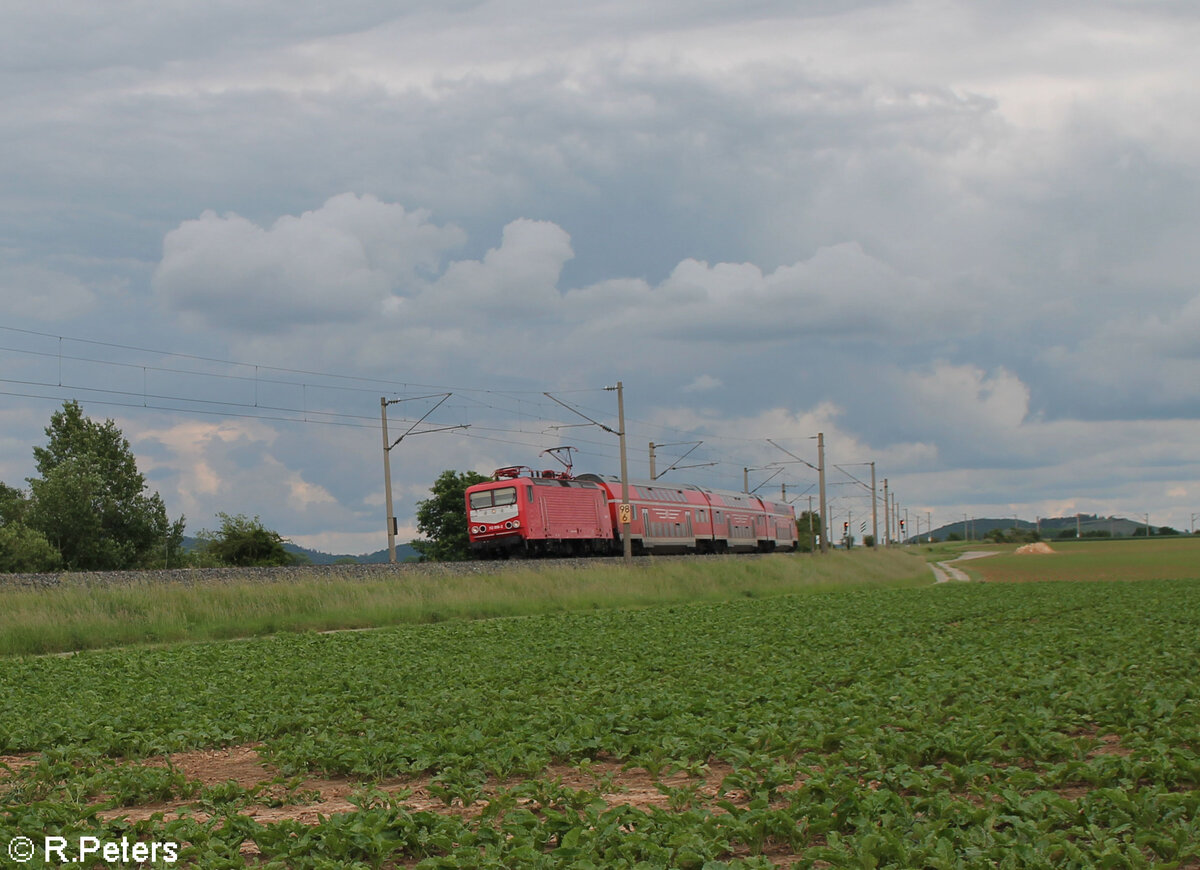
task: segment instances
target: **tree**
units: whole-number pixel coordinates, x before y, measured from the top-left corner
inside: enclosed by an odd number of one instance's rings
[[[803,511],[799,516],[796,522],[797,528],[797,550],[801,552],[811,552],[819,539],[821,531],[821,518],[818,512]]]
[[[445,469],[431,487],[432,498],[418,502],[416,515],[418,529],[428,539],[412,541],[412,546],[420,552],[423,561],[460,561],[469,558],[465,490],[472,485],[484,482],[490,479],[473,471],[461,472]]]
[[[25,520],[30,501],[24,492],[0,482],[0,572],[41,573],[53,571],[61,566],[61,555],[49,542],[43,533],[27,526]]]
[[[259,517],[255,516],[252,520],[241,514],[234,516],[222,512],[216,515],[221,519],[221,529],[216,533],[203,529],[198,536],[201,542],[202,556],[218,564],[241,566],[275,566],[293,564],[293,556],[283,547],[286,542],[277,532],[264,527]]]
[[[33,450],[39,477],[28,479],[31,494],[25,514],[25,524],[41,533],[60,555],[67,570],[119,569],[151,566],[180,560],[185,518],[170,523],[159,493],[148,493],[145,478],[139,471],[128,441],[110,418],[100,425],[84,415],[78,401],[68,401],[52,417],[46,430],[48,445]]]
[[[0,481],[0,527],[12,523],[22,523],[28,506],[28,499],[24,492]]]
[[[43,573],[57,570],[61,564],[61,556],[41,532],[30,528],[20,523],[7,523],[0,527],[0,572]]]

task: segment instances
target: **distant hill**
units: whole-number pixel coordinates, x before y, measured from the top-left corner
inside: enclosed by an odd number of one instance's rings
[[[284,548],[287,552],[304,556],[314,565],[327,565],[341,562],[352,561],[362,564],[381,564],[389,561],[387,548],[372,553],[359,555],[339,554],[331,554],[303,547],[290,542],[285,542]],[[397,562],[417,561],[421,556],[409,543],[396,545]],[[183,549],[188,552],[197,548],[199,540],[192,536],[185,536],[183,540]]]
[[[1100,517],[1094,514],[1067,517],[1041,518],[1038,523],[1012,518],[975,518],[944,525],[928,533],[922,532],[921,539],[933,538],[945,541],[952,533],[965,540],[980,540],[995,529],[1006,531],[1012,529],[1028,531],[1040,528],[1041,537],[1052,540],[1065,530],[1073,532],[1077,529],[1082,536],[1098,533],[1119,537],[1129,537],[1140,531],[1144,533],[1145,523],[1118,517]],[[1158,533],[1158,527],[1151,526],[1152,533]]]
[[[420,557],[418,551],[409,544],[396,544],[396,562],[417,561]],[[375,564],[386,563],[390,560],[387,548],[375,552],[358,556],[357,560],[364,564]]]
[[[284,546],[288,552],[300,554],[308,557],[313,564],[323,565],[352,560],[361,564],[380,564],[389,562],[389,554],[386,548],[372,553],[356,555],[340,554],[332,554],[310,549],[288,542]],[[397,562],[414,561],[419,560],[420,554],[409,544],[398,544],[396,546],[396,554]]]

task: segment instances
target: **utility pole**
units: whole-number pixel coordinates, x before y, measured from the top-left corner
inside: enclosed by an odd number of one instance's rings
[[[389,560],[392,564],[396,562],[395,540],[397,527],[393,509],[389,452],[409,435],[469,428],[468,424],[434,428],[415,431],[417,427],[450,397],[451,393],[426,396],[389,400],[385,397],[381,397],[381,414],[385,486],[385,507],[387,515],[387,528]],[[439,398],[439,401],[415,422],[401,435],[394,442],[389,439],[386,409],[388,405],[411,400]]]
[[[821,516],[820,534],[821,538],[821,553],[828,553],[828,536],[827,532],[828,526],[825,466],[823,433],[818,433],[817,437],[818,445],[818,459],[819,493]]]
[[[822,553],[827,553],[829,544],[828,525],[829,521],[827,507],[825,477],[824,444],[823,432],[809,438],[815,438],[818,442],[818,464],[814,469],[818,471],[819,483],[820,511],[820,549]],[[808,467],[813,468],[812,464],[784,448],[768,437],[766,441]],[[748,475],[747,475],[744,479],[748,490]],[[811,512],[811,498],[810,500],[810,514]],[[748,469],[743,473],[748,474]]]
[[[389,562],[396,563],[395,539],[396,535],[396,521],[394,516],[390,466],[390,450],[392,446],[389,439],[386,410],[388,402],[386,397],[381,397],[381,410],[385,488],[386,515]]]
[[[869,491],[872,496],[872,547],[877,549],[878,545],[877,506],[878,497],[876,489],[875,462],[850,463],[854,465],[869,465],[871,469],[871,484],[867,484],[848,472],[844,467],[835,463],[834,467],[840,471],[856,483]],[[866,534],[864,521],[863,526],[863,534]]]
[[[873,548],[877,549],[879,545],[877,514],[877,506],[878,496],[876,488],[876,476],[875,461],[870,461],[871,473],[872,511],[872,530]]]
[[[657,480],[656,469],[656,457],[655,453],[656,445],[652,440],[649,444],[649,468],[651,481]]]
[[[619,380],[615,385],[602,388],[606,391],[616,391],[618,400],[618,432],[610,427],[591,418],[547,392],[543,392],[543,395],[591,423],[612,434],[617,434],[619,441],[622,494],[622,500],[619,506],[618,517],[622,530],[624,561],[627,566],[632,565],[632,543],[630,535],[630,525],[632,518],[632,512],[629,500],[629,485],[625,425],[623,402],[623,383]]]
[[[808,539],[810,555],[815,555],[817,548],[814,543],[813,512],[813,498],[811,494],[808,497],[808,514],[809,534]]]
[[[888,478],[883,478],[883,493],[885,524],[885,536],[884,534],[885,547],[890,547],[891,535],[889,501]]]
[[[620,511],[621,518],[624,563],[628,566],[632,564],[631,515],[629,496],[629,485],[626,443],[625,423],[623,403],[623,383],[619,380],[615,387],[605,387],[609,391],[615,390],[617,394],[618,406],[618,429],[622,486],[622,503]]]

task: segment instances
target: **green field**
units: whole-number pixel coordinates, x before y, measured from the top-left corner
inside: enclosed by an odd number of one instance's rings
[[[249,640],[91,651],[69,656],[13,657],[0,661],[0,756],[0,851],[14,837],[178,842],[183,865],[206,867],[813,867],[1195,867],[1200,865],[1200,672],[1195,663],[1200,620],[1196,580],[1148,580],[1138,583],[941,584],[910,588],[863,587],[727,600],[399,626],[370,632],[292,633]],[[215,781],[195,758],[219,758],[214,746],[253,757],[262,781]],[[334,799],[335,787],[354,787],[347,801]]]
[[[1023,582],[1053,580],[1089,581],[1100,580],[1117,581],[1200,577],[1200,536],[1181,536],[1156,539],[1057,541],[1048,542],[1054,553],[1039,555],[1015,555],[1010,547],[995,556],[969,562],[961,567],[987,581]]]

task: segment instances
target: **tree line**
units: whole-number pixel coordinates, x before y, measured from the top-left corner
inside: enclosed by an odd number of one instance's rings
[[[185,516],[170,520],[160,494],[150,491],[127,440],[111,418],[99,423],[87,417],[78,402],[71,400],[53,413],[45,430],[47,444],[33,448],[37,476],[26,478],[27,490],[0,482],[0,572],[88,571],[186,567],[225,564],[242,565],[290,564],[295,558],[284,549],[284,538],[264,527],[258,517],[219,513],[220,529],[200,532],[195,549],[184,548]]]

